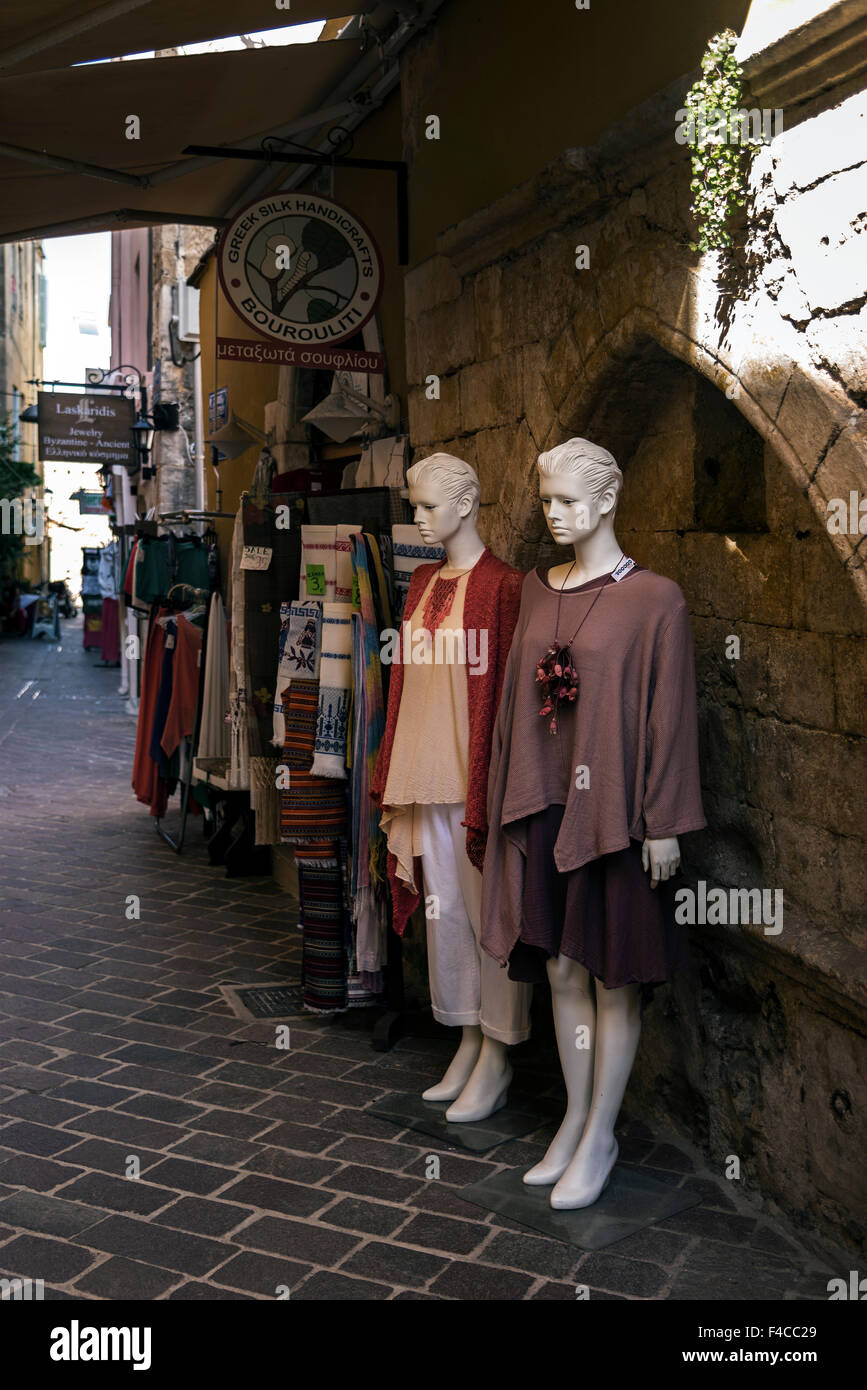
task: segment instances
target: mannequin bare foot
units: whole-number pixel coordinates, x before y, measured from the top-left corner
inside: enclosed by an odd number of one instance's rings
[[[429,1101],[451,1101],[460,1096],[476,1065],[482,1047],[483,1037],[479,1026],[463,1026],[461,1041],[457,1051],[441,1081],[430,1087],[422,1094],[422,1099]]]
[[[513,1075],[506,1046],[485,1036],[477,1063],[465,1087],[456,1101],[445,1113],[446,1121],[467,1123],[485,1119],[507,1104],[509,1086]]]
[[[572,1160],[551,1193],[550,1204],[552,1208],[563,1210],[584,1208],[595,1203],[608,1183],[619,1153],[617,1142],[611,1135],[601,1135],[598,1139],[591,1137],[589,1143],[582,1141]]]
[[[539,1163],[525,1173],[523,1180],[524,1184],[534,1186],[550,1185],[555,1183],[561,1178],[573,1157],[580,1142],[586,1121],[586,1112],[580,1115],[572,1116],[567,1112],[544,1157]]]

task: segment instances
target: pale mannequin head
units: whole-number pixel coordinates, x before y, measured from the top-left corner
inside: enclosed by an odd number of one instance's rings
[[[599,532],[613,534],[614,519],[623,476],[612,455],[606,450],[584,439],[576,437],[540,455],[537,462],[539,473],[539,491],[546,522],[553,537],[558,544],[575,546]]]
[[[407,470],[407,482],[414,519],[426,544],[439,544],[447,546],[462,531],[470,530],[475,534],[481,494],[481,488],[477,475],[470,465],[457,457],[444,453],[435,453],[415,464]]]

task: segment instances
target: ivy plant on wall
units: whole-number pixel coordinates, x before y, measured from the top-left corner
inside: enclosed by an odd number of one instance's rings
[[[753,148],[768,137],[767,113],[745,109],[745,94],[741,70],[735,58],[736,34],[729,29],[711,37],[701,61],[702,75],[686,94],[684,107],[677,112],[678,126],[676,139],[691,149],[691,211],[697,227],[697,239],[690,243],[691,249],[704,252],[724,249],[732,245],[730,221],[747,204],[749,167]]]

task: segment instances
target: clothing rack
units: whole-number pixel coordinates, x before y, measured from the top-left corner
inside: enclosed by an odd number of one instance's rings
[[[160,824],[160,818],[155,818],[155,827],[157,834],[169,844],[179,855],[182,851],[185,838],[185,832],[192,781],[192,771],[198,744],[202,713],[210,607],[209,601],[210,591],[195,587],[185,582],[180,582],[171,586],[166,597],[167,603],[171,603],[173,594],[179,590],[184,590],[195,598],[204,600],[206,605],[203,625],[195,723],[190,745],[187,780],[181,780],[182,792],[180,814],[180,826],[175,841]]]

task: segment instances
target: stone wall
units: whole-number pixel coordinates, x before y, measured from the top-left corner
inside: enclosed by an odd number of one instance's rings
[[[188,343],[181,344],[170,336],[170,322],[178,312],[178,291],[213,240],[213,230],[203,227],[166,225],[153,227],[153,361],[159,364],[159,386],[154,400],[178,403],[181,429],[176,432],[159,432],[155,439],[159,511],[164,512],[196,507],[196,470],[191,455],[195,448],[195,367],[192,360],[199,348]]]
[[[482,531],[497,552],[525,569],[554,555],[539,507],[535,462],[538,452],[577,432],[610,448],[626,473],[617,533],[628,554],[680,583],[692,614],[700,689],[702,770],[709,829],[684,842],[687,877],[714,885],[784,890],[784,930],[772,936],[761,925],[693,928],[694,971],[661,994],[649,1011],[629,1099],[650,1118],[681,1125],[724,1171],[727,1155],[739,1156],[744,1189],[785,1211],[817,1246],[860,1247],[866,1102],[865,1035],[864,825],[858,794],[866,776],[863,534],[829,534],[826,503],[864,489],[867,463],[864,247],[867,102],[862,92],[830,111],[814,101],[797,109],[789,129],[754,159],[748,249],[740,261],[689,252],[689,160],[672,136],[685,82],[658,96],[592,149],[569,150],[535,179],[440,236],[436,254],[406,276],[410,435],[415,459],[443,447],[475,465],[483,486]],[[579,245],[589,246],[590,269],[575,269]],[[729,636],[740,638],[740,656],[726,655]]]

